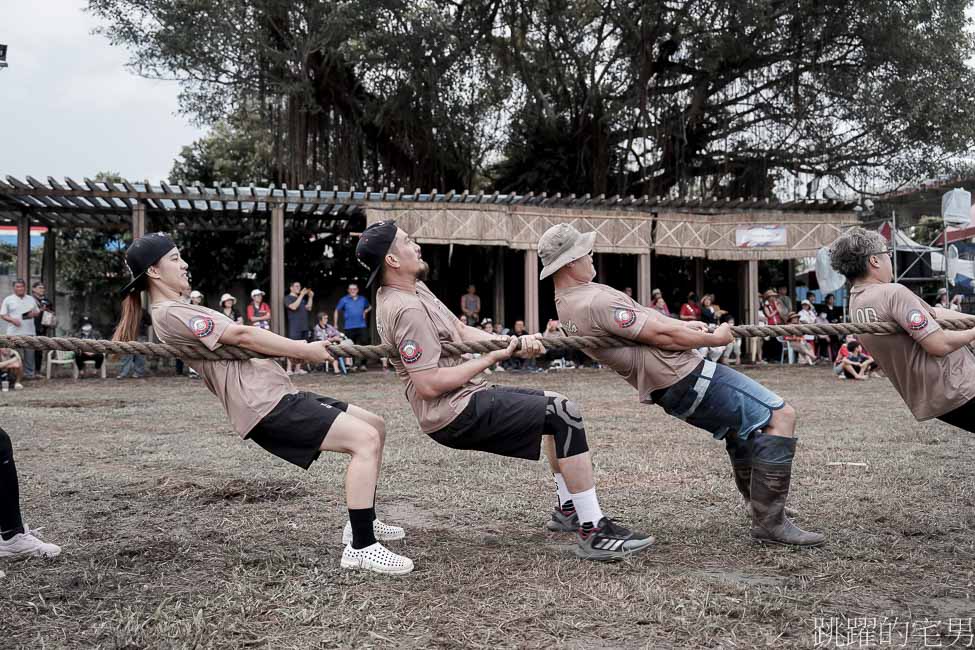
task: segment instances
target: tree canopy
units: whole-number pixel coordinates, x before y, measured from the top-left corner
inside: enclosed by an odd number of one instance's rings
[[[193,167],[192,148],[181,156],[185,171],[227,181],[219,160],[249,160],[248,172],[275,183],[635,194],[712,194],[722,196],[770,196],[785,173],[835,177],[852,186],[865,176],[899,179],[933,173],[945,162],[968,151],[975,138],[975,74],[965,62],[974,44],[963,0],[683,0],[648,2],[637,0],[90,0],[89,9],[103,20],[107,37],[132,51],[132,66],[139,74],[182,81],[181,108],[200,123],[233,126],[208,145],[212,170]]]

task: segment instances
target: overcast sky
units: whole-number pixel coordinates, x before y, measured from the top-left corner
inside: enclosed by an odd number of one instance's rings
[[[203,134],[177,113],[178,84],[145,80],[125,69],[127,50],[111,46],[106,38],[90,33],[99,23],[82,9],[88,4],[83,0],[0,0],[0,43],[8,44],[8,67],[0,71],[0,178],[9,174],[22,179],[27,173],[45,182],[48,175],[60,179],[67,175],[77,180],[104,171],[114,171],[133,181],[165,179],[179,149]]]

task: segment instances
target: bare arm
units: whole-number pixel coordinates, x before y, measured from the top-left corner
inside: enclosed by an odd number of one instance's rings
[[[317,342],[311,343],[292,340],[263,329],[232,324],[228,326],[218,340],[222,344],[240,347],[273,357],[286,357],[306,360],[312,362],[323,362],[333,360],[323,342]]]
[[[512,338],[508,348],[491,352],[456,366],[432,368],[418,371],[411,371],[410,375],[417,394],[422,400],[432,400],[446,393],[461,387],[470,381],[481,372],[510,357],[518,343],[517,338]]]
[[[939,330],[930,334],[920,341],[919,345],[929,354],[936,357],[942,357],[975,342],[975,329],[957,331]]]
[[[972,318],[971,315],[939,307],[935,307],[933,310],[937,319],[948,320],[960,320]]]
[[[659,319],[649,319],[639,333],[636,339],[639,342],[663,349],[676,351],[696,349],[703,347],[717,347],[729,344],[733,339],[729,324],[724,324],[720,326],[712,333],[701,331],[682,322]]]

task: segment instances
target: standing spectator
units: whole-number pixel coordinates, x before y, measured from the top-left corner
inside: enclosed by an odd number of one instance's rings
[[[477,324],[481,310],[481,302],[480,298],[476,293],[476,288],[473,284],[468,286],[467,293],[462,296],[461,301],[461,310],[464,316],[466,316],[469,324]]]
[[[284,304],[287,323],[287,333],[289,339],[299,341],[307,341],[309,337],[309,313],[313,306],[314,292],[309,288],[302,288],[301,282],[292,282],[289,294],[284,299]],[[293,361],[289,358],[287,362],[287,374],[307,374],[300,361]]]
[[[368,345],[369,339],[367,317],[372,308],[367,299],[360,295],[358,286],[353,283],[348,286],[347,295],[342,297],[337,304],[333,318],[336,328],[340,325],[339,314],[343,316],[341,327],[347,337],[356,345]],[[366,360],[362,359],[360,366],[353,366],[350,370],[358,369],[365,370],[367,366]]]
[[[624,287],[624,292],[626,296],[632,299],[633,297],[633,291],[632,287]]]
[[[715,297],[711,294],[706,294],[701,300],[700,306],[701,316],[701,321],[709,325],[717,325],[719,314],[713,303]]]
[[[800,324],[806,325],[811,324],[816,324],[817,320],[817,316],[812,303],[807,299],[803,299],[800,304],[800,310],[798,314]],[[807,334],[803,336],[804,340],[813,351],[816,352],[816,345],[817,337],[814,335]]]
[[[221,296],[220,305],[222,313],[232,320],[237,324],[243,324],[243,320],[240,314],[235,307],[237,301],[235,297],[228,293],[226,293]]]
[[[832,293],[826,295],[824,301],[824,309],[826,316],[826,322],[833,324],[843,322],[844,318],[843,309],[835,305],[835,297]],[[829,345],[829,358],[832,360],[839,352],[840,347],[842,347],[842,343],[838,335],[831,335],[828,337]]]
[[[345,338],[344,334],[332,325],[328,323],[328,316],[327,312],[319,312],[317,316],[318,320],[314,328],[314,340],[336,343],[340,342]],[[341,371],[342,376],[347,374],[346,361],[342,356],[336,356],[332,362],[333,371],[336,375]],[[324,366],[327,370],[327,361]]]
[[[119,380],[131,377],[137,379],[143,378],[145,374],[145,357],[138,355],[124,355],[122,358],[122,363],[120,371],[116,378]],[[148,337],[148,328],[152,326],[151,319],[147,311],[143,309],[139,325],[137,341],[147,341]],[[177,374],[182,374],[183,363],[180,359],[176,359]]]
[[[56,327],[57,321],[52,302],[46,296],[46,287],[43,282],[35,282],[32,288],[32,294],[38,306],[40,313],[34,318],[36,335],[50,337],[56,336]],[[34,350],[34,367],[38,376],[42,371],[42,365],[44,352],[40,350]]]
[[[938,289],[936,301],[934,305],[935,307],[939,307],[950,311],[950,306],[948,296],[948,292],[946,288],[943,287]]]
[[[22,376],[22,364],[20,356],[15,350],[8,348],[0,348],[0,382],[7,382],[7,386],[12,386],[14,390],[20,390],[24,387],[21,382]]]
[[[658,288],[653,290],[651,296],[651,304],[650,306],[666,316],[671,317],[672,315],[662,295],[662,291]]]
[[[259,289],[254,289],[251,293],[251,302],[246,308],[247,324],[253,326],[266,330],[270,330],[271,311],[268,305],[263,301],[265,293]]]
[[[104,354],[100,353],[79,352],[75,352],[74,360],[78,371],[78,377],[83,378],[86,372],[85,365],[86,360],[95,362],[95,376],[97,376],[101,368],[104,361]],[[84,316],[81,321],[80,329],[72,336],[82,339],[91,340],[102,339],[101,334],[93,326],[92,322],[88,316]]]
[[[763,296],[761,304],[761,314],[766,324],[771,326],[783,324],[784,319],[781,313],[781,304],[778,299],[777,292],[773,289],[768,289]],[[767,337],[762,347],[762,355],[766,361],[776,361],[781,358],[782,344],[776,337]]]
[[[961,294],[957,294],[952,297],[950,304],[950,308],[952,311],[963,312],[962,305],[963,297]]]
[[[741,363],[741,353],[742,339],[736,336],[732,343],[726,346],[723,354],[719,362],[728,365],[736,365]],[[728,323],[732,327],[736,325],[734,316],[729,312],[725,312],[719,318],[720,324]]]
[[[0,318],[8,323],[7,336],[32,336],[36,335],[34,319],[41,313],[33,296],[27,294],[27,285],[23,279],[17,279],[13,285],[13,293],[5,298],[0,306]],[[23,379],[34,379],[34,357],[33,350],[26,349],[18,352],[23,366]]]
[[[687,298],[687,302],[682,305],[679,314],[680,320],[685,321],[700,321],[702,318],[702,313],[696,293],[690,292]]]
[[[785,320],[788,315],[793,312],[793,304],[792,299],[789,295],[788,287],[781,286],[778,290],[778,299],[780,312],[783,320]]]

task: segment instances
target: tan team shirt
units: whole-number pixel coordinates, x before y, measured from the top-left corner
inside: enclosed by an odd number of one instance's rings
[[[424,433],[432,433],[448,425],[464,410],[473,394],[486,388],[485,383],[473,381],[429,401],[422,400],[417,395],[410,373],[438,367],[450,367],[464,363],[464,358],[441,356],[442,342],[461,343],[459,320],[422,282],[417,282],[415,294],[389,287],[381,287],[377,293],[377,329],[383,343],[397,348],[401,357],[389,359],[397,374],[406,386],[405,394]]]
[[[935,311],[904,285],[889,283],[857,285],[851,290],[850,307],[851,320],[856,323],[896,321],[902,329],[902,333],[881,335],[865,334],[859,336],[867,351],[879,364],[916,418],[922,420],[938,417],[965,404],[975,396],[975,357],[966,346],[944,357],[936,357],[927,353],[920,344],[924,338],[942,329],[935,319]]]
[[[558,315],[566,334],[572,336],[613,336],[634,340],[649,320],[673,320],[654,309],[644,307],[623,293],[603,284],[590,283],[569,289],[557,290],[555,294]],[[651,395],[653,391],[671,386],[690,374],[703,360],[695,351],[669,351],[645,345],[644,346],[586,350],[586,354],[614,370],[637,390],[642,403],[652,403]]]
[[[208,389],[219,399],[235,430],[241,437],[245,437],[257,423],[271,411],[284,396],[298,392],[284,371],[275,361],[268,359],[254,359],[245,361],[194,361],[189,364],[200,375]],[[158,339],[167,344],[202,345],[211,350],[221,347],[219,339],[228,326],[236,323],[220,312],[180,301],[171,300],[153,304],[151,308],[152,323]]]

